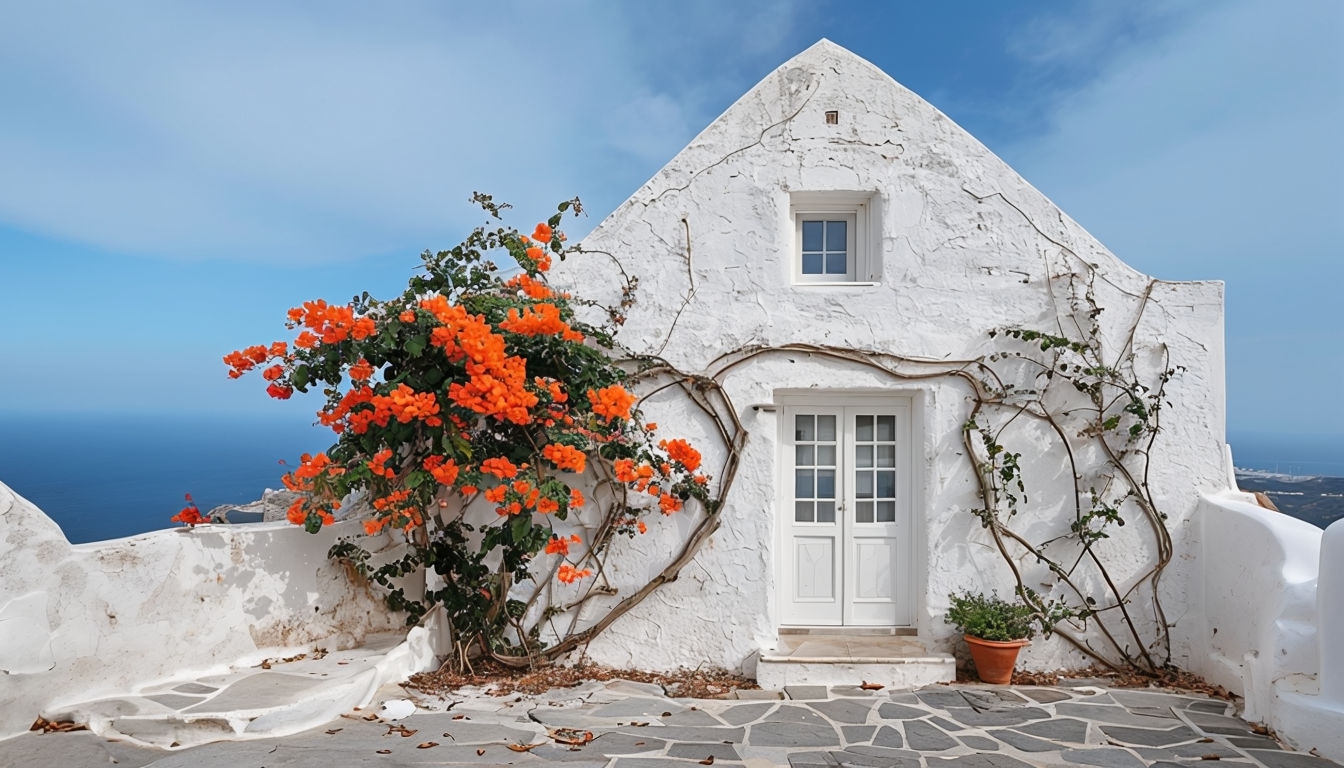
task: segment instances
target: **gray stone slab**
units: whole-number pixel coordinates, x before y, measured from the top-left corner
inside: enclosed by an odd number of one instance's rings
[[[871,741],[874,733],[877,729],[877,726],[871,725],[844,725],[840,727],[842,737],[845,744],[853,744],[867,742]]]
[[[600,734],[584,748],[592,752],[608,755],[635,754],[662,750],[666,745],[667,741],[651,736],[611,732]]]
[[[1249,736],[1230,736],[1226,738],[1227,742],[1234,746],[1244,749],[1257,749],[1278,750],[1282,749],[1277,743],[1268,737],[1257,735]]]
[[[1052,752],[1062,750],[1065,745],[1032,736],[1008,729],[997,729],[987,731],[989,736],[1024,752]]]
[[[911,750],[890,748],[875,745],[871,746],[856,745],[848,748],[844,751],[850,753],[879,757],[885,757],[893,759],[908,759],[912,758],[917,760],[922,757],[919,753]]]
[[[1246,754],[1270,768],[1336,768],[1338,764],[1328,760],[1307,754],[1283,751],[1261,750],[1247,750]]]
[[[220,689],[196,682],[188,682],[171,688],[173,691],[186,694],[197,694],[201,695],[213,693]]]
[[[759,703],[741,704],[730,706],[719,713],[719,719],[732,726],[742,725],[758,720],[777,705],[771,701],[767,703]]]
[[[970,734],[956,736],[967,748],[979,751],[997,751],[1001,748],[999,742],[986,737]]]
[[[894,748],[903,748],[905,745],[901,731],[897,728],[890,726],[882,726],[872,738],[871,744],[875,746]]]
[[[592,714],[592,710],[578,707],[564,708],[538,707],[530,712],[531,720],[549,727],[561,727],[587,729],[609,727],[625,722],[611,717],[597,717]],[[659,722],[659,718],[640,715],[628,718],[631,722],[637,720]]]
[[[223,713],[232,713],[236,711],[254,711],[277,706],[285,706],[302,699],[315,688],[323,684],[326,680],[266,671],[243,678],[229,685],[212,698],[185,710],[188,714]]]
[[[969,755],[943,758],[935,757],[926,758],[926,766],[950,766],[954,768],[1035,768],[1037,767],[1007,755],[995,754],[975,754]]]
[[[735,748],[731,745],[720,743],[674,743],[668,747],[667,756],[686,759],[692,759],[698,761],[713,757],[716,762],[726,760],[738,761],[742,759]]]
[[[705,742],[724,742],[741,743],[746,733],[746,729],[742,727],[665,726],[652,725],[645,728],[627,726],[616,729],[617,732],[635,735],[644,735],[674,741]],[[764,723],[752,727],[758,727]]]
[[[1036,702],[1042,704],[1049,704],[1072,699],[1075,697],[1069,692],[1051,688],[1024,688],[1017,691]]]
[[[960,746],[957,741],[937,727],[927,722],[915,720],[904,722],[904,727],[908,748],[922,752],[927,751],[942,751]]]
[[[1169,713],[1166,717],[1154,717],[1134,714],[1124,707],[1116,705],[1089,704],[1074,702],[1061,702],[1054,705],[1056,716],[1075,717],[1103,724],[1122,725],[1140,727],[1163,728],[1175,725],[1176,718]]]
[[[1029,700],[1011,690],[998,688],[964,688],[959,691],[969,705],[980,711],[995,711],[1006,708],[1012,708],[1029,704]]]
[[[813,702],[809,706],[834,723],[855,724],[861,724],[866,722],[873,707],[871,702],[849,699],[837,699],[827,701]]]
[[[786,694],[790,699],[799,700],[823,700],[829,698],[829,691],[827,687],[823,685],[790,685],[783,688]]]
[[[665,712],[675,714],[683,711],[685,707],[663,698],[631,697],[604,704],[593,709],[587,713],[593,716],[612,718],[631,718],[644,719],[658,717]]]
[[[838,762],[831,757],[830,753],[813,751],[814,752],[795,752],[788,754],[787,758],[790,768],[838,768]]]
[[[666,694],[662,686],[658,684],[633,681],[624,679],[615,679],[602,684],[606,691],[625,696],[637,696],[651,698],[664,697]]]
[[[1247,722],[1239,718],[1187,710],[1186,715],[1190,722],[1206,733],[1234,736],[1242,736],[1255,735],[1253,731]]]
[[[1080,719],[1056,718],[1032,723],[1013,728],[1013,730],[1049,740],[1079,743],[1086,743],[1088,724]]]
[[[739,700],[781,700],[784,696],[783,691],[773,690],[748,689],[744,690],[739,689],[735,693],[735,698]]]
[[[1143,768],[1148,764],[1132,753],[1120,748],[1108,747],[1093,749],[1073,749],[1062,751],[1060,757],[1067,762],[1080,765],[1097,766],[1101,768]]]
[[[601,751],[593,749],[591,744],[576,748],[553,743],[538,747],[527,753],[527,757],[523,757],[521,753],[515,753],[515,756],[507,759],[494,754],[491,761],[497,764],[507,762],[530,764],[536,765],[536,760],[542,764],[557,762],[565,764],[569,768],[590,764],[604,765],[610,758]],[[444,763],[432,763],[437,766]],[[492,749],[498,750],[498,746]]]
[[[435,740],[451,739],[454,743],[474,745],[518,743],[534,743],[543,739],[542,727],[538,725],[530,729],[512,727],[501,723],[481,722],[463,720],[455,721],[449,713],[428,713],[409,716],[398,722],[405,727]],[[382,725],[381,730],[386,731],[386,725]]]
[[[1153,747],[1166,747],[1195,740],[1200,736],[1188,727],[1183,725],[1168,729],[1154,729],[1109,725],[1100,725],[1102,732],[1112,739],[1128,744]]]
[[[45,734],[29,732],[0,742],[0,766],[116,766],[120,768],[141,768],[164,756],[164,751],[135,746],[125,742],[111,741],[87,731]]]
[[[932,723],[944,731],[955,732],[965,730],[965,727],[959,724],[938,716],[933,716],[928,718],[928,722]]]
[[[923,704],[919,697],[912,691],[902,690],[892,692],[887,696],[888,700],[895,703],[916,706],[922,706]]]
[[[840,768],[918,768],[922,767],[922,761],[917,757],[867,755],[847,750],[829,753],[829,757],[834,760]]]
[[[1198,701],[1207,701],[1206,698],[1171,693],[1129,690],[1111,690],[1110,695],[1117,702],[1124,706],[1132,708],[1144,708],[1142,707],[1184,709]]]
[[[612,764],[612,768],[684,768],[697,765],[695,761],[667,758],[617,757]]]
[[[767,717],[767,721],[772,722],[813,723],[827,724],[828,720],[808,706],[804,705],[781,704],[778,708]]]
[[[724,723],[712,715],[702,710],[694,709],[688,709],[666,717],[660,717],[659,720],[666,725],[693,726],[720,726]]]
[[[1229,702],[1215,699],[1208,699],[1210,700],[1196,701],[1189,705],[1188,710],[1220,715],[1231,714]]]
[[[823,747],[840,745],[839,737],[834,728],[826,723],[776,722],[762,722],[749,727],[749,742],[755,746],[776,747]]]
[[[966,707],[964,708],[950,708],[946,710],[948,717],[966,726],[979,727],[997,727],[1018,725],[1050,717],[1050,713],[1043,709],[1032,707],[1021,707],[991,711],[980,711]]]
[[[919,701],[927,706],[941,708],[956,707],[965,708],[971,706],[965,697],[956,689],[944,688],[924,688],[914,692]]]
[[[930,714],[928,710],[896,703],[884,703],[878,707],[878,714],[880,718],[887,720],[908,720],[924,718]]]
[[[880,690],[865,689],[859,686],[847,685],[842,686],[833,686],[829,689],[832,697],[867,698],[874,698],[883,692]]]

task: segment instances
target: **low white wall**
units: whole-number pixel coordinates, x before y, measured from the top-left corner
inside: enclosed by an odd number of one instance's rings
[[[134,537],[82,545],[70,545],[57,525],[36,507],[0,483],[0,701],[0,739],[26,731],[40,713],[74,703],[130,691],[154,681],[213,672],[310,647],[347,648],[369,633],[396,629],[404,624],[402,616],[388,612],[380,596],[349,578],[344,569],[326,559],[327,550],[339,535],[355,533],[358,522],[337,524],[313,536],[286,522],[239,526],[215,525],[160,531]]]
[[[1344,758],[1344,659],[1337,651],[1344,646],[1344,523],[1336,523],[1325,533],[1308,523],[1259,507],[1243,492],[1203,496],[1195,514],[1200,538],[1195,608],[1176,624],[1192,648],[1189,670],[1244,697],[1244,718],[1265,723],[1297,749],[1312,750],[1337,761]]]

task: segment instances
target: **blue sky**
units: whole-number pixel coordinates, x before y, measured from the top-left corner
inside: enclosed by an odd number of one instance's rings
[[[1336,186],[1344,175],[1344,4],[1333,0],[1177,2],[613,2],[189,3],[9,3],[0,30],[0,281],[5,332],[0,337],[0,410],[25,412],[156,411],[265,413],[308,420],[310,409],[269,400],[255,381],[230,382],[219,357],[240,346],[282,338],[285,309],[313,296],[342,301],[364,289],[383,297],[400,290],[423,249],[450,246],[483,216],[466,201],[474,189],[514,203],[520,227],[546,214],[558,200],[582,196],[591,217],[569,228],[579,236],[614,208],[750,86],[823,36],[865,57],[952,117],[1133,266],[1161,278],[1226,280],[1229,430],[1344,435],[1335,389],[1344,378],[1344,331],[1337,294],[1344,282],[1344,206]]]

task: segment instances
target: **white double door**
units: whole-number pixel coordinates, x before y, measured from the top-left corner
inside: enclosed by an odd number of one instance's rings
[[[911,411],[909,400],[857,401],[852,404],[818,406],[799,404],[783,407],[781,522],[780,594],[782,626],[913,626],[913,619]]]

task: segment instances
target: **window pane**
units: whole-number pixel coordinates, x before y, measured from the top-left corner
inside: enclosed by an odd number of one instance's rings
[[[795,466],[809,466],[813,465],[813,446],[809,445],[798,445],[795,449]]]
[[[813,506],[812,502],[804,501],[799,501],[795,503],[795,522],[813,522]]]
[[[877,416],[877,440],[882,441],[895,441],[895,416]]]
[[[845,253],[841,252],[840,253],[828,252],[825,258],[825,274],[847,274],[847,258]]]
[[[816,453],[817,459],[817,465],[824,466],[835,466],[836,462],[836,450],[834,445],[818,445]]]
[[[873,466],[873,446],[869,445],[860,445],[856,447],[856,466],[865,468]]]
[[[873,498],[873,471],[860,471],[855,473],[856,487],[856,498]]]
[[[823,256],[819,253],[804,253],[802,256],[802,274],[823,274]]]
[[[847,247],[847,221],[830,221],[826,222],[825,232],[826,236],[826,250],[835,251],[845,251]]]
[[[895,522],[895,501],[879,501],[877,504],[877,522]]]
[[[873,441],[873,416],[855,416],[856,430],[856,439],[859,441]]]
[[[835,416],[831,415],[817,416],[817,440],[824,442],[834,442],[836,438],[835,425]]]
[[[817,502],[816,521],[820,523],[835,523],[835,506],[833,502]]]
[[[891,468],[895,467],[895,445],[876,445],[877,467]]]
[[[817,470],[816,474],[817,486],[817,492],[816,497],[820,499],[831,499],[835,498],[835,474],[834,470]]]
[[[806,499],[813,498],[813,470],[795,470],[795,499]]]
[[[799,441],[811,441],[815,440],[814,431],[814,416],[808,415],[797,415],[795,418],[795,439]]]
[[[866,502],[858,502],[856,508],[856,522],[861,523],[870,523],[874,522],[873,502],[870,501]]]
[[[895,496],[895,471],[879,471],[877,474],[877,496],[884,498],[891,498]]]
[[[823,250],[823,235],[824,223],[821,221],[812,221],[804,220],[802,223],[802,237],[803,241],[802,248],[803,251],[819,251]]]

